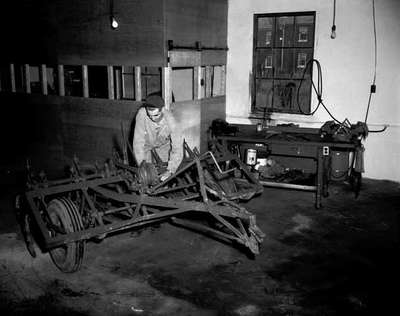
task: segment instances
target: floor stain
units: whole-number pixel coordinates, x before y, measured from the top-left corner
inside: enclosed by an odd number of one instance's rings
[[[267,235],[262,245],[259,257],[251,258],[241,249],[166,223],[160,225],[109,237],[98,243],[90,243],[82,269],[74,274],[64,274],[55,269],[48,255],[39,253],[36,259],[31,258],[25,248],[9,207],[13,191],[9,188],[9,196],[1,198],[0,208],[10,212],[5,218],[10,224],[3,223],[0,230],[0,315],[26,315],[36,313],[43,315],[222,315],[303,315],[307,316],[334,315],[389,315],[397,313],[399,297],[397,288],[400,283],[399,218],[400,193],[398,184],[385,181],[366,180],[358,199],[345,187],[335,186],[335,194],[323,200],[323,208],[317,210],[313,207],[314,197],[309,193],[266,188],[263,194],[243,205],[257,215],[257,224]]]

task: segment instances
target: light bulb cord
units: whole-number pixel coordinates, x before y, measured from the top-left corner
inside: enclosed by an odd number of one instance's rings
[[[376,84],[377,64],[377,38],[376,25],[375,6],[375,0],[372,0],[372,9],[373,21],[374,41],[374,70],[373,81],[372,85],[375,86]],[[367,123],[370,107],[372,95],[372,90],[370,90],[365,117],[364,122]]]
[[[331,37],[332,39],[336,37],[336,22],[335,24],[336,16],[336,0],[334,0],[333,5],[333,20],[331,30]]]

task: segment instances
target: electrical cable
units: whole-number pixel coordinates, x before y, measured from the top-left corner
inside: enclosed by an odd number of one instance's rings
[[[383,128],[379,130],[368,130],[369,133],[379,133],[383,132],[387,129],[388,125],[384,125],[384,128]]]
[[[323,86],[322,83],[322,72],[321,67],[319,61],[315,59],[310,59],[307,63],[303,72],[303,74],[298,87],[296,97],[296,102],[299,110],[301,114],[306,115],[314,115],[315,112],[319,109],[320,105],[322,105],[332,119],[340,125],[346,127],[345,125],[333,116],[333,115],[328,109],[324,103],[322,99]],[[318,76],[317,77],[317,88],[315,85],[314,81],[311,79],[312,86],[317,96],[318,102],[317,106],[316,107],[313,111],[308,113],[303,111],[300,105],[299,100],[299,96],[302,84],[303,84],[304,78],[308,68],[311,67],[314,62],[316,63],[317,67]]]
[[[372,93],[375,93],[372,90],[372,86],[375,86],[376,81],[377,65],[377,43],[376,26],[375,7],[375,0],[372,0],[372,7],[373,19],[374,39],[374,72],[373,81],[369,95],[369,96],[366,113],[364,123],[367,123],[372,95]]]
[[[344,124],[349,122],[347,118],[342,122],[335,118],[333,114],[332,114],[324,103],[322,99],[323,86],[322,85],[322,74],[321,67],[319,61],[315,59],[310,59],[307,63],[304,69],[302,77],[300,81],[296,96],[296,102],[300,113],[304,115],[308,115],[309,116],[314,115],[321,105],[326,111],[333,120],[341,126],[346,129],[351,126]],[[300,104],[299,99],[300,92],[307,70],[314,62],[317,66],[318,77],[317,82],[317,88],[314,82],[311,78],[311,83],[314,90],[317,96],[318,102],[317,106],[313,111],[308,113],[303,111]],[[386,124],[383,129],[379,130],[368,130],[368,132],[373,133],[378,133],[382,132],[386,130],[388,126]],[[371,93],[370,96],[371,99]]]

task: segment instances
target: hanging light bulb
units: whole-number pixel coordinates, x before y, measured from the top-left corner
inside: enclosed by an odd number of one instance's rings
[[[115,18],[114,13],[114,0],[108,0],[110,1],[109,4],[110,5],[109,10],[110,24],[111,28],[115,30],[116,29],[118,28],[119,24]]]
[[[331,39],[335,39],[336,37],[336,26],[335,22],[336,16],[336,0],[334,0],[333,3],[333,20],[331,30]]]
[[[331,32],[331,39],[335,39],[336,37],[336,25],[332,25]]]
[[[114,16],[110,16],[110,18],[111,28],[114,29],[118,28],[119,25],[117,21]]]

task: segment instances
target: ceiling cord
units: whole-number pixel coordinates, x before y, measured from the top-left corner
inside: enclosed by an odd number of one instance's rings
[[[336,26],[335,22],[336,16],[336,0],[334,0],[333,7],[333,20],[331,30],[331,38],[334,39],[336,38]]]
[[[367,107],[365,118],[365,123],[367,123],[372,95],[372,93],[375,93],[375,89],[376,89],[375,85],[376,81],[377,65],[377,40],[376,27],[375,8],[375,0],[372,0],[372,7],[373,19],[374,39],[374,71],[373,82],[371,86]],[[371,87],[374,86],[374,88]]]
[[[314,59],[308,61],[304,70],[297,92],[296,102],[299,110],[301,114],[306,115],[313,115],[319,108],[321,104],[332,119],[339,124],[343,126],[343,123],[336,119],[328,109],[324,103],[322,99],[322,73],[320,64],[318,60]],[[300,105],[299,99],[300,89],[304,80],[304,78],[308,68],[311,67],[312,72],[312,65],[315,61],[318,73],[317,86],[316,88],[314,81],[311,79],[312,86],[317,96],[318,103],[315,109],[311,112],[307,113],[303,111]],[[372,0],[372,5],[374,37],[374,71],[373,80],[370,91],[369,96],[367,109],[364,123],[367,124],[367,122],[371,101],[372,97],[372,93],[375,93],[376,86],[377,62],[377,38],[376,27],[375,4],[375,0]],[[336,31],[335,19],[336,15],[336,0],[334,0],[333,22],[332,29],[332,33],[331,37],[337,35],[333,33]],[[385,131],[389,125],[384,125],[383,129],[377,130],[369,130],[369,132],[374,133],[379,133]],[[348,120],[346,119],[344,122]]]

